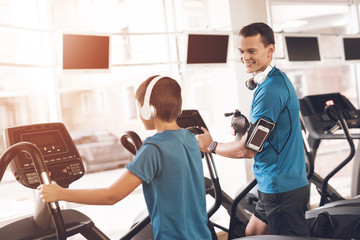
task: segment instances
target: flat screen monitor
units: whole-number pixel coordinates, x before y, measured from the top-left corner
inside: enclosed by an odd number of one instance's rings
[[[228,52],[229,40],[229,34],[197,33],[188,33],[187,50],[186,64],[223,64],[227,63]]]
[[[110,36],[100,35],[91,35],[69,34],[63,34],[63,63],[62,65],[64,70],[70,70],[83,69],[87,70],[92,69],[109,69],[110,41]]]
[[[353,36],[344,36],[342,37],[343,53],[343,59],[346,61],[359,61],[360,59],[360,35],[355,35]]]
[[[319,43],[318,37],[316,36],[284,36],[285,40],[287,60],[289,61],[296,62],[319,61],[321,61]]]

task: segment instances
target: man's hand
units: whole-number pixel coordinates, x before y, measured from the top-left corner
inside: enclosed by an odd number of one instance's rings
[[[202,152],[209,153],[209,147],[211,143],[213,140],[211,134],[203,127],[200,128],[203,130],[204,134],[202,134],[196,135],[197,140],[199,144],[200,149]]]

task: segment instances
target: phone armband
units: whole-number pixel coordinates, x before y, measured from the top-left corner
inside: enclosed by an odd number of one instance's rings
[[[251,125],[248,132],[248,137],[246,143],[246,145],[248,148],[258,152],[261,152],[266,141],[270,135],[275,126],[275,124],[269,121],[262,118],[259,118],[256,123]]]

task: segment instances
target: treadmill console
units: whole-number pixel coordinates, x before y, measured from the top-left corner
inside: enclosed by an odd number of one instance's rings
[[[73,141],[64,124],[60,123],[45,123],[43,124],[37,124],[14,127],[5,129],[4,135],[6,147],[8,147],[19,142],[30,142],[36,145],[40,150],[42,154],[50,176],[51,180],[56,182],[63,187],[67,187],[69,184],[83,176],[85,172],[84,166],[77,149]],[[35,189],[39,184],[39,182],[33,162],[30,155],[24,152],[20,152],[10,163],[10,167],[17,181],[19,181],[24,186]]]
[[[330,93],[332,94],[313,95],[307,96],[301,99],[300,100],[300,111],[306,126],[309,130],[311,136],[316,139],[332,138],[336,138],[336,134],[331,134],[327,133],[337,122],[332,119],[326,114],[325,110],[326,106],[331,105],[337,105],[341,109],[349,128],[360,128],[360,110],[357,110],[347,98],[339,93]]]
[[[198,110],[183,110],[180,116],[178,116],[177,121],[176,119],[178,125],[182,128],[195,127],[203,127],[207,129],[207,128]]]

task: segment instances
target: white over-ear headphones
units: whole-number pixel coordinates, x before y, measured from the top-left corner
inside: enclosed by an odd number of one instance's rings
[[[271,65],[268,65],[268,66],[263,72],[257,73],[254,77],[249,79],[249,80],[245,82],[246,87],[250,90],[255,90],[258,85],[259,82],[261,84],[267,77],[267,76],[269,73],[273,68]]]
[[[152,105],[150,103],[150,99],[153,87],[160,79],[164,78],[164,76],[160,76],[160,75],[151,80],[147,87],[144,97],[144,102],[141,108],[140,113],[143,119],[148,120],[150,120],[154,118],[156,114],[156,108]]]

